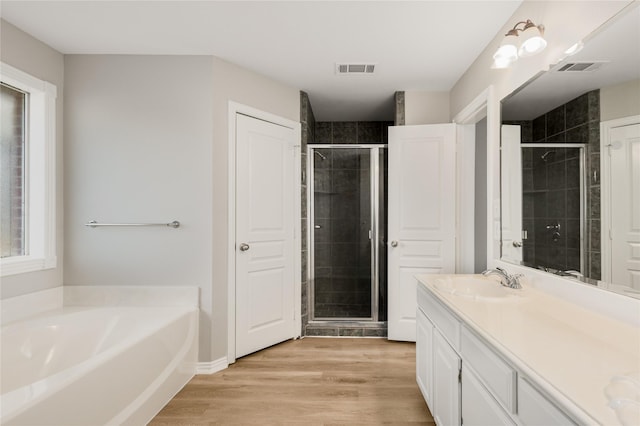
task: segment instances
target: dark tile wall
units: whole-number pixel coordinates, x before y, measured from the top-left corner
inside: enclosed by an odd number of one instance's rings
[[[317,122],[315,129],[315,144],[386,144],[388,140],[388,127],[395,124],[392,122],[382,121],[368,122]]]
[[[304,336],[308,320],[309,303],[308,258],[309,250],[307,236],[308,217],[307,194],[307,172],[306,168],[307,160],[307,144],[315,142],[315,135],[316,123],[313,111],[307,93],[300,91],[301,150],[301,212],[302,245],[301,278],[301,318],[302,322],[301,327],[301,335]]]
[[[523,246],[525,262],[548,266],[558,269],[579,269],[579,219],[575,214],[579,209],[579,161],[576,149],[561,149],[537,148],[523,151],[523,186],[528,191],[523,198],[523,225],[525,229],[533,229]],[[586,237],[585,275],[597,281],[601,277],[600,256],[600,183],[599,179],[600,159],[600,110],[599,89],[586,93],[528,122],[509,122],[504,124],[518,124],[522,126],[522,142],[569,143],[586,143],[585,157],[586,183]],[[561,226],[561,238],[554,242],[546,229],[549,220],[558,220]],[[541,159],[546,151],[556,151],[548,156],[546,162]]]
[[[370,155],[369,150],[341,148],[319,148],[315,151],[322,155],[314,159],[315,248],[314,293],[314,318],[367,318],[371,316],[371,243],[368,232],[371,228],[370,185]]]
[[[394,96],[395,104],[395,118],[394,122],[396,126],[405,125],[405,91],[397,91]]]

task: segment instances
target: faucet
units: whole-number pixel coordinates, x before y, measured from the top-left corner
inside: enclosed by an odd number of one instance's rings
[[[496,269],[488,269],[481,273],[485,276],[494,275],[498,275],[500,278],[500,283],[504,286],[514,289],[521,289],[522,287],[518,279],[524,275],[520,274],[510,274],[505,270],[499,267],[494,268]]]

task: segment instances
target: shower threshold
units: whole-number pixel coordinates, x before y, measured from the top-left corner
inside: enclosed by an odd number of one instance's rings
[[[325,326],[348,327],[375,328],[387,328],[387,321],[356,320],[350,319],[337,319],[333,318],[328,320],[316,319],[308,322],[307,324],[310,326]]]
[[[309,322],[305,327],[304,335],[308,337],[352,337],[375,338],[387,338],[387,321],[356,320],[352,319],[340,320],[332,319],[330,320],[314,320]]]

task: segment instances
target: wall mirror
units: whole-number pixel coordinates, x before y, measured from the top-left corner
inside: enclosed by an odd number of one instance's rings
[[[574,280],[596,285],[640,299],[640,119],[640,7],[636,2],[586,38],[581,49],[537,76],[502,101],[501,162],[501,258],[505,261],[539,269]]]

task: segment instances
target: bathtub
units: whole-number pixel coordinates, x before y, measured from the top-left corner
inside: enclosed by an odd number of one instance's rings
[[[10,323],[2,327],[1,336],[0,425],[84,425],[123,424],[144,425],[194,376],[197,358],[198,324],[198,309],[194,307],[126,307],[66,307],[43,313],[31,318]]]

